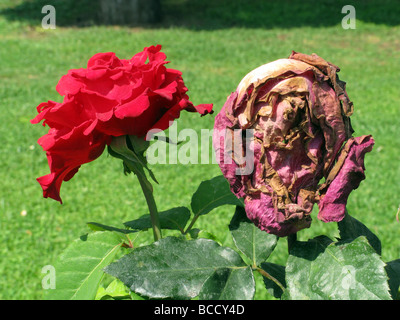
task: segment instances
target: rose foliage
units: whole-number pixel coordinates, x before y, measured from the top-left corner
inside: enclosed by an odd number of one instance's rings
[[[123,160],[124,172],[135,172],[149,209],[141,213],[134,207],[132,220],[123,222],[123,227],[88,221],[89,233],[72,242],[55,261],[56,285],[45,291],[45,299],[129,299],[140,300],[153,299],[155,315],[173,299],[221,300],[250,300],[256,298],[256,291],[264,285],[270,296],[279,299],[395,299],[399,297],[400,259],[384,263],[381,258],[381,244],[379,238],[346,210],[347,198],[364,178],[364,155],[372,149],[374,141],[370,135],[354,137],[350,119],[354,107],[346,94],[345,85],[337,76],[339,68],[314,54],[310,56],[294,52],[288,59],[280,59],[257,68],[244,77],[216,117],[213,141],[222,174],[201,182],[188,200],[191,205],[175,207],[159,212],[153,194],[153,189],[146,172],[155,180],[144,155],[151,142],[143,139],[151,129],[165,130],[184,110],[203,114],[212,113],[212,104],[195,106],[189,101],[180,71],[166,68],[165,56],[159,45],[145,49],[128,60],[118,59],[113,52],[96,54],[89,60],[86,68],[70,70],[58,83],[57,90],[65,99],[60,103],[50,101],[42,103],[37,107],[39,113],[31,122],[47,125],[51,130],[38,140],[47,155],[51,173],[38,179],[43,189],[43,195],[60,201],[60,184],[72,178],[81,165],[98,158],[107,145],[110,154]],[[220,206],[233,206],[228,228],[233,244],[227,245],[207,230],[194,227],[197,220],[215,213]],[[318,219],[337,222],[339,236],[333,240],[323,235],[307,241],[297,241],[296,232],[311,225],[311,210],[316,202],[319,207]],[[267,261],[283,236],[288,236],[287,260],[284,266]],[[252,311],[246,305],[228,304],[223,309],[227,315],[248,314]],[[154,242],[142,234],[153,229]],[[47,275],[42,284],[47,285],[53,279]],[[169,230],[165,238],[161,230]],[[163,299],[157,307],[156,299]]]

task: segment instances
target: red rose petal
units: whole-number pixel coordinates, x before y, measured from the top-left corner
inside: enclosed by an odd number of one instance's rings
[[[38,114],[31,122],[36,123],[43,121],[43,125],[49,126],[49,133],[37,140],[46,152],[51,173],[38,179],[43,189],[45,197],[50,197],[61,202],[59,194],[62,182],[72,178],[82,164],[92,161],[98,157],[114,136],[131,135],[144,136],[150,130],[156,127],[163,130],[169,127],[171,121],[179,117],[181,111],[185,108],[189,111],[196,111],[203,115],[212,112],[212,104],[202,105],[194,107],[186,94],[187,90],[182,79],[180,71],[166,68],[167,61],[165,53],[161,52],[161,45],[147,47],[128,60],[120,60],[113,52],[99,53],[90,58],[87,64],[87,68],[73,69],[61,78],[56,88],[59,94],[64,96],[64,101],[60,103],[50,101],[39,104],[37,108]]]

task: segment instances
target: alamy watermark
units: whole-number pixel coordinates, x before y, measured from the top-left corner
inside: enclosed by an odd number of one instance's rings
[[[47,265],[42,268],[41,273],[45,274],[42,279],[42,288],[46,290],[51,289],[56,289],[56,272],[54,266],[50,265]]]
[[[168,138],[164,131],[156,129],[150,130],[146,137],[146,141],[153,141],[146,151],[146,159],[149,164],[218,164],[229,165],[235,163],[237,167],[236,172],[237,175],[248,175],[253,172],[254,164],[254,129],[225,129],[219,130],[201,129],[199,132],[191,128],[187,128],[183,129],[178,132],[177,123],[172,121],[168,130]],[[210,151],[212,143],[217,146],[216,150]]]
[[[42,18],[42,22],[41,24],[43,29],[56,29],[56,10],[54,6],[50,5],[45,5],[44,7],[43,5],[41,12],[46,15]]]
[[[344,7],[343,5],[341,12],[342,14],[346,14],[343,18],[341,24],[343,29],[356,29],[356,10],[354,6],[350,5],[345,5]]]
[[[342,19],[341,24],[343,29],[356,29],[356,8],[352,5],[346,5],[342,7],[341,12],[342,14],[346,14]],[[54,6],[50,5],[46,5],[42,7],[41,13],[46,15],[42,19],[42,28],[47,29],[56,29],[56,10]]]

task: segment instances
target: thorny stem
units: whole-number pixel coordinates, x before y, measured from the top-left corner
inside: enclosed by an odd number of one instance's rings
[[[135,152],[128,136],[123,136],[119,137],[115,137],[109,147],[109,152],[114,156],[123,160],[125,169],[125,165],[129,170],[135,173],[138,178],[148,206],[150,214],[152,226],[153,230],[154,240],[157,241],[161,239],[161,230],[157,207],[154,199],[152,187],[145,174],[143,168],[146,167],[146,164]]]
[[[161,234],[161,230],[158,212],[152,190],[149,189],[148,185],[144,179],[147,179],[138,174],[137,176],[143,191],[149,210],[150,214],[153,231],[154,239],[156,241],[160,240],[162,236]]]
[[[274,277],[268,273],[264,270],[258,267],[256,267],[255,270],[259,272],[262,276],[269,279],[279,286],[282,291],[285,291],[285,289],[283,285]]]
[[[191,229],[197,220],[200,215],[199,216],[198,214],[194,216],[191,222],[187,228],[186,231],[183,232],[183,234],[187,234]]]
[[[134,240],[130,239],[129,235],[127,234],[125,234],[126,240],[127,238],[128,243],[123,242],[122,247],[128,248],[132,249],[134,246],[133,242],[134,242],[140,233],[141,232],[136,232],[136,235]]]
[[[128,241],[128,246],[129,248],[133,248],[133,244],[131,240],[127,234],[126,237]]]

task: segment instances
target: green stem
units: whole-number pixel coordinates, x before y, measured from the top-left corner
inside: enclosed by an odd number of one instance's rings
[[[269,279],[279,286],[280,288],[283,292],[285,291],[285,287],[274,277],[268,273],[264,270],[258,267],[256,267],[255,270],[259,272],[262,276]]]
[[[159,217],[157,208],[153,194],[152,190],[149,187],[147,181],[145,181],[146,178],[139,174],[137,174],[138,179],[142,188],[144,194],[149,210],[152,224],[154,239],[156,241],[160,240],[162,238]]]
[[[297,233],[292,233],[294,234],[291,234],[287,236],[288,248],[288,249],[289,254],[293,246],[297,240]]]
[[[182,234],[186,234],[190,231],[194,224],[197,220],[200,215],[195,215],[191,221],[191,222],[184,233]]]

